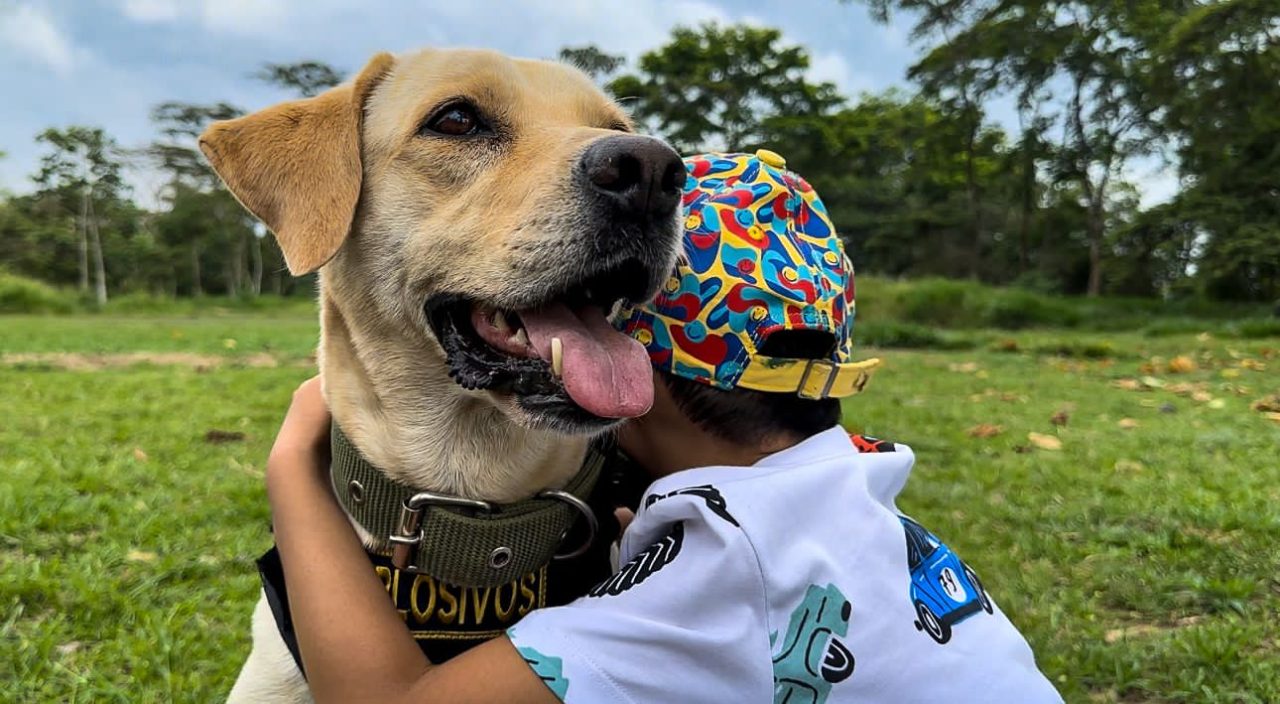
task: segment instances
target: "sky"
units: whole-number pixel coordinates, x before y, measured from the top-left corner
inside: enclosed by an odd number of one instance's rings
[[[782,30],[785,42],[805,46],[811,57],[810,79],[832,81],[848,96],[898,87],[911,90],[904,74],[920,49],[909,40],[910,23],[897,17],[889,26],[875,23],[861,3],[830,0],[767,0],[751,3],[710,0],[535,0],[475,1],[397,0],[379,3],[344,0],[0,0],[0,153],[0,191],[29,192],[42,150],[33,137],[45,128],[82,124],[102,127],[125,147],[140,147],[156,136],[148,116],[153,105],[170,100],[205,103],[223,101],[252,110],[292,97],[250,77],[262,63],[317,59],[354,73],[377,51],[402,52],[426,46],[488,47],[521,57],[553,58],[561,47],[593,44],[632,60],[664,43],[673,27],[710,21],[774,26]],[[1129,177],[1140,183],[1144,204],[1166,200],[1177,186],[1169,170],[1153,162],[1137,165]],[[160,178],[143,167],[129,171],[135,195],[144,204],[152,203]],[[1016,120],[1008,106],[996,106],[991,119],[1016,132]]]

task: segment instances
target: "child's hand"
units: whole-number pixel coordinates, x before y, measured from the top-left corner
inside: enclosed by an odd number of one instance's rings
[[[331,418],[321,392],[321,376],[315,376],[301,384],[295,392],[269,457],[267,467],[268,482],[272,481],[272,475],[284,475],[298,471],[299,465],[319,472],[328,466],[329,444]]]

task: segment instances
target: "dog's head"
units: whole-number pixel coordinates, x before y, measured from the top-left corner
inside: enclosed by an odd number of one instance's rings
[[[326,266],[326,284],[359,290],[365,314],[403,320],[443,358],[458,386],[483,393],[518,423],[568,432],[593,432],[646,411],[652,400],[651,372],[643,347],[613,329],[606,320],[619,302],[651,298],[672,269],[680,238],[677,211],[685,174],[678,154],[658,139],[632,134],[629,118],[583,74],[562,64],[508,58],[490,51],[428,50],[401,58],[380,54],[352,82],[313,98],[282,104],[242,118],[215,124],[200,139],[202,151],[236,197],[275,232],[291,272],[299,274]]]

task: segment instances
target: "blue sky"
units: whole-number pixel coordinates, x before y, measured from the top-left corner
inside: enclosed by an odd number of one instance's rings
[[[664,42],[672,27],[706,21],[759,23],[781,28],[787,41],[807,47],[813,62],[811,78],[833,81],[848,95],[906,85],[905,72],[917,52],[908,39],[909,25],[900,20],[888,26],[873,23],[863,5],[832,0],[784,0],[747,3],[712,0],[511,0],[504,2],[405,0],[378,3],[349,0],[0,0],[0,80],[5,98],[0,113],[0,190],[27,192],[41,152],[33,137],[45,127],[84,124],[102,126],[125,146],[140,146],[155,136],[148,116],[152,106],[167,99],[200,102],[226,101],[251,110],[290,97],[248,77],[261,63],[317,59],[354,72],[377,50],[404,51],[424,46],[482,46],[521,56],[551,58],[563,46],[591,43],[632,59]],[[1130,176],[1144,184],[1145,200],[1163,200],[1174,186],[1169,175],[1139,170]],[[159,180],[142,168],[130,173],[138,199],[150,203]],[[997,108],[992,117],[1012,129],[1012,114]]]

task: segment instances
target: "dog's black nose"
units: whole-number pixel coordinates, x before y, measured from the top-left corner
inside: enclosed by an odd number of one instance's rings
[[[655,138],[635,135],[626,135],[601,139],[590,146],[582,156],[582,164],[588,188],[610,200],[624,216],[661,218],[670,216],[678,205],[686,175],[683,164],[678,154],[667,144]]]

